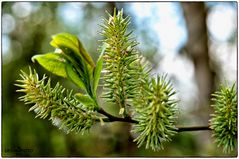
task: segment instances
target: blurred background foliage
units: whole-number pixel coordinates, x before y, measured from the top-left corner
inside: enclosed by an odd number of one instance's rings
[[[223,154],[221,149],[214,144],[210,131],[184,132],[177,134],[170,143],[165,144],[165,150],[155,152],[137,147],[133,141],[133,136],[130,132],[131,125],[124,123],[112,123],[101,126],[97,124],[92,128],[89,134],[66,134],[55,127],[47,120],[35,119],[33,112],[28,113],[28,107],[17,99],[23,94],[16,93],[17,87],[13,85],[19,77],[20,69],[27,71],[29,65],[35,68],[41,76],[45,73],[52,78],[53,83],[59,81],[67,88],[74,89],[74,85],[64,79],[54,76],[39,66],[31,62],[31,57],[36,54],[49,52],[53,49],[49,44],[52,35],[61,32],[67,32],[77,35],[92,56],[95,61],[100,54],[97,50],[101,38],[98,33],[100,29],[99,25],[102,21],[102,17],[107,17],[105,11],[112,13],[114,6],[118,9],[123,8],[125,15],[132,16],[130,30],[134,30],[134,35],[140,43],[138,48],[152,64],[154,73],[167,73],[171,79],[178,93],[177,98],[180,99],[178,125],[188,126],[207,125],[212,110],[209,106],[210,93],[217,89],[220,83],[226,83],[230,85],[237,80],[237,2],[205,2],[200,3],[176,2],[102,2],[2,2],[2,110],[2,157],[23,156],[52,157],[95,156],[111,157],[116,156],[169,156],[173,157],[184,156],[188,157],[203,156],[237,156],[237,150],[228,154]],[[104,108],[113,114],[117,112],[112,105],[104,103]]]

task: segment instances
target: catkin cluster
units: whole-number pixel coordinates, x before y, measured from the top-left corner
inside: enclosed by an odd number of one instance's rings
[[[172,136],[176,134],[178,130],[175,125],[177,116],[177,100],[173,97],[175,92],[170,81],[164,76],[160,76],[152,77],[150,73],[152,69],[143,57],[137,50],[137,43],[131,32],[128,31],[128,26],[131,18],[123,16],[123,10],[117,12],[116,9],[112,15],[108,14],[109,18],[103,21],[101,34],[104,38],[100,47],[101,53],[96,63],[93,60],[80,41],[77,37],[68,33],[62,33],[52,36],[51,45],[58,50],[47,54],[36,55],[32,58],[33,62],[36,61],[47,70],[56,75],[67,79],[73,82],[84,93],[80,92],[73,95],[73,92],[67,90],[57,83],[55,87],[51,88],[51,81],[44,75],[42,79],[39,79],[38,74],[30,69],[29,75],[22,71],[20,75],[22,79],[17,81],[16,85],[20,87],[18,91],[26,94],[19,98],[27,104],[32,105],[29,111],[35,111],[37,117],[50,119],[52,123],[67,132],[74,131],[79,132],[83,132],[90,129],[95,122],[102,122],[100,123],[117,121],[132,122],[133,126],[132,131],[137,137],[133,140],[140,146],[145,145],[146,149],[158,150],[163,149],[163,143],[171,141]],[[224,152],[230,152],[236,147],[237,131],[237,95],[235,85],[231,88],[222,86],[220,90],[213,95],[213,107],[215,111],[210,122],[210,127],[213,131],[213,135],[218,146],[223,146]],[[114,116],[104,110],[100,105],[97,98],[98,94],[97,90],[101,76],[102,71],[106,72],[103,77],[104,86],[103,97],[109,102],[113,102],[119,109],[119,114],[122,117]]]
[[[175,92],[174,92],[170,83],[163,77],[157,76],[157,78],[150,77],[150,71],[151,69],[147,63],[137,51],[136,47],[137,43],[132,36],[132,32],[127,31],[130,19],[129,17],[123,18],[123,11],[119,11],[117,14],[115,10],[113,16],[109,15],[109,19],[104,21],[104,25],[102,25],[102,35],[106,38],[102,41],[107,47],[104,56],[104,62],[106,73],[104,77],[104,83],[105,92],[104,96],[108,101],[116,103],[120,108],[120,114],[123,113],[124,116],[130,116],[139,123],[134,125],[132,132],[140,135],[134,140],[140,146],[145,144],[147,148],[151,148],[154,150],[158,150],[163,148],[163,142],[171,140],[171,136],[176,133],[175,121],[176,111],[176,101],[171,98]],[[121,109],[129,108],[122,112]]]

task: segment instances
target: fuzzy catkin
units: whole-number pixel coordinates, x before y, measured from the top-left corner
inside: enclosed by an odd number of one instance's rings
[[[212,99],[213,104],[211,105],[214,109],[214,114],[211,114],[212,117],[210,121],[210,127],[213,131],[212,135],[215,139],[215,141],[218,146],[219,147],[223,147],[223,152],[228,153],[234,150],[236,146],[237,134],[237,94],[235,88],[235,84],[230,88],[225,86],[221,86],[219,91],[215,92]]]
[[[161,77],[159,76],[155,79],[153,78],[146,84],[149,89],[143,90],[148,93],[143,102],[139,100],[139,103],[135,102],[136,105],[140,105],[135,109],[137,110],[134,119],[140,123],[134,125],[133,132],[140,135],[134,140],[139,146],[144,145],[146,149],[150,148],[155,151],[163,149],[163,143],[166,142],[171,141],[171,137],[175,134],[177,129],[175,125],[177,108],[176,107],[177,101],[171,97],[175,94],[170,83],[166,81],[165,76]]]
[[[84,110],[82,104],[72,96],[72,91],[66,91],[58,82],[54,88],[51,88],[51,84],[50,79],[46,81],[47,77],[45,76],[40,80],[37,73],[34,71],[33,73],[30,68],[30,73],[28,74],[22,71],[21,75],[22,79],[17,81],[19,82],[16,85],[22,88],[16,91],[25,93],[25,95],[20,97],[20,100],[24,101],[26,104],[30,104],[32,105],[29,111],[33,111],[36,113],[36,117],[43,118],[43,119],[48,118],[52,121],[53,125],[55,125],[61,129],[68,133],[71,131],[82,132],[82,134],[85,130],[89,130],[95,121],[94,113],[90,111]]]
[[[127,28],[130,22],[130,17],[123,18],[123,10],[116,13],[116,9],[113,16],[109,15],[109,20],[105,19],[103,24],[101,33],[104,37],[103,43],[107,46],[105,50],[104,56],[104,68],[106,72],[104,76],[104,88],[105,92],[103,96],[105,98],[110,102],[114,102],[119,106],[120,110],[119,114],[126,116],[128,115],[128,111],[126,108],[127,104],[131,98],[133,98],[136,93],[135,90],[137,86],[136,82],[138,74],[136,64],[139,58],[137,53],[135,47],[137,43],[132,36],[132,32],[128,32]]]

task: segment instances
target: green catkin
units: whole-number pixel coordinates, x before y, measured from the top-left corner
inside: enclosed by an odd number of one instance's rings
[[[134,38],[131,37],[132,32],[126,32],[130,21],[129,17],[123,18],[123,11],[119,11],[117,14],[115,10],[113,16],[109,15],[109,19],[104,21],[104,25],[102,25],[102,34],[105,38],[102,43],[107,46],[104,56],[104,62],[106,73],[104,77],[105,82],[104,86],[105,90],[104,96],[108,101],[116,103],[120,108],[120,114],[127,115],[130,109],[131,116],[140,123],[134,125],[132,132],[141,134],[134,140],[140,146],[145,143],[147,148],[151,148],[155,150],[163,149],[162,142],[169,141],[171,136],[176,133],[174,124],[176,108],[175,110],[176,101],[170,99],[173,91],[169,83],[167,83],[165,78],[151,79],[149,75],[150,69],[149,65],[144,61],[142,56],[137,51],[135,47],[137,43]],[[126,108],[126,104],[131,106],[123,112],[121,110]]]
[[[212,101],[213,105],[211,105],[214,109],[214,114],[211,114],[212,117],[210,121],[210,127],[213,131],[212,135],[215,139],[215,141],[218,146],[219,147],[223,147],[223,152],[225,153],[229,153],[229,152],[234,150],[236,146],[237,134],[237,95],[235,87],[235,84],[230,88],[223,86],[220,87],[220,91],[215,92],[212,96],[213,96]]]
[[[103,96],[105,98],[110,102],[115,102],[119,106],[120,110],[120,114],[124,116],[129,116],[126,106],[129,101],[135,94],[137,72],[138,68],[135,67],[135,63],[137,63],[139,57],[135,48],[137,42],[131,37],[132,32],[127,32],[127,28],[130,23],[130,17],[123,18],[123,10],[116,13],[116,9],[113,16],[109,15],[109,19],[104,19],[104,23],[105,24],[101,25],[102,29],[101,33],[104,37],[103,44],[107,46],[104,56],[104,69],[106,70],[106,74],[104,76],[104,88],[105,92]]]
[[[54,88],[51,88],[51,83],[50,78],[48,81],[46,76],[44,75],[42,79],[40,80],[36,71],[32,72],[30,67],[30,73],[28,74],[22,71],[20,75],[22,79],[16,81],[18,82],[17,86],[22,88],[16,91],[25,93],[25,95],[20,97],[20,100],[26,102],[24,103],[32,105],[29,111],[33,111],[36,113],[36,117],[43,118],[43,119],[48,118],[52,121],[53,124],[62,129],[68,133],[71,131],[82,132],[82,133],[86,130],[90,129],[93,124],[94,124],[96,117],[94,114],[94,112],[86,110],[81,103],[77,102],[79,101],[74,98],[72,91],[65,90],[58,82]]]
[[[163,143],[166,142],[171,141],[171,137],[175,134],[177,129],[175,125],[176,114],[177,110],[176,107],[177,101],[174,99],[172,97],[175,92],[173,91],[170,83],[166,82],[166,78],[164,75],[163,77],[157,76],[157,79],[152,78],[149,82],[145,83],[147,89],[143,91],[147,92],[147,96],[145,98],[143,103],[139,99],[139,102],[135,101],[136,106],[136,114],[134,118],[140,123],[134,125],[132,132],[140,135],[133,141],[137,142],[138,146],[142,146],[144,143],[146,149],[150,148],[155,151],[163,149]]]

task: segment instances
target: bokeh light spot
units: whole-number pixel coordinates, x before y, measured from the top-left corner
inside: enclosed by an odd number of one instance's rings
[[[237,26],[235,24],[237,17],[235,10],[231,5],[227,4],[221,4],[220,2],[220,5],[217,5],[213,8],[212,9],[207,19],[207,23],[209,31],[214,39],[220,41],[226,41],[231,37]]]
[[[84,7],[84,4],[82,3],[66,3],[68,4],[59,5],[58,9],[57,10],[57,14],[59,18],[66,26],[71,27],[79,25],[81,23],[82,19],[84,13],[83,12],[82,7]]]
[[[10,40],[8,36],[7,35],[3,35],[2,38],[2,51],[3,55],[5,55],[9,52],[10,46]]]
[[[9,14],[3,14],[2,19],[2,32],[7,34],[12,32],[15,28],[15,20],[13,16]]]
[[[24,18],[28,16],[28,14],[29,16],[32,10],[32,6],[30,2],[17,2],[12,6],[12,10],[14,14],[14,15],[20,18]]]

